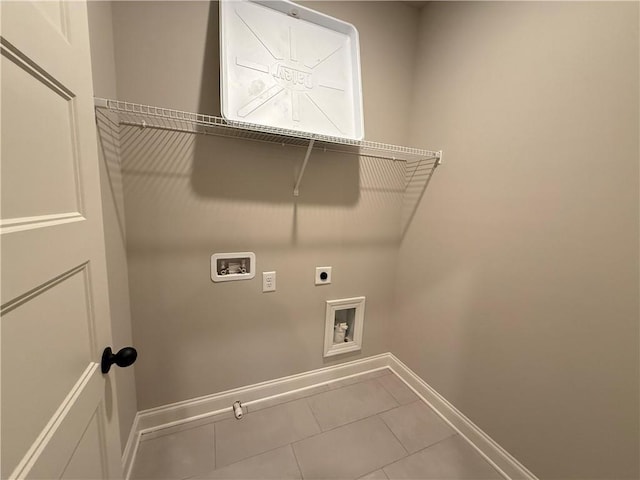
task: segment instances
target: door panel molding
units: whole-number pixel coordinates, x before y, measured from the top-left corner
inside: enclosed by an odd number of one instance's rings
[[[1,214],[3,220],[76,212],[84,213],[79,162],[80,148],[78,144],[80,136],[75,92],[70,87],[37,65],[35,61],[12,44],[4,37],[0,37],[3,73],[2,94],[6,102],[4,109],[12,112],[12,121],[6,123],[6,141],[2,145],[3,161],[3,205]],[[35,185],[33,190],[21,188],[27,181]],[[37,140],[34,136],[48,141]],[[22,162],[27,157],[29,162]],[[39,195],[32,195],[35,190]]]
[[[83,221],[87,219],[79,212],[70,212],[68,213],[56,214],[17,218],[2,220],[0,218],[0,235],[21,231],[54,226],[61,225],[72,222]]]
[[[0,36],[0,50],[1,54],[24,70],[35,78],[54,91],[64,99],[69,100],[75,97],[75,94],[59,81],[43,69],[34,61],[12,44],[4,37]]]
[[[9,480],[27,478],[59,478],[65,470],[69,458],[75,450],[88,424],[96,412],[96,403],[103,404],[98,398],[103,395],[104,381],[101,375],[99,364],[91,361],[72,389],[33,443],[10,476]],[[56,466],[53,470],[52,465]]]
[[[0,315],[3,316],[23,304],[38,296],[74,275],[85,269],[88,263],[89,262],[84,262],[83,264],[79,265],[60,275],[42,284],[28,292],[15,298],[0,306]]]
[[[35,7],[42,12],[43,15],[60,34],[68,41],[68,26],[69,22],[67,4],[63,1],[54,2],[50,0],[45,2],[42,1],[34,2]],[[59,18],[52,18],[50,14],[56,3],[57,3],[59,11],[58,12]]]

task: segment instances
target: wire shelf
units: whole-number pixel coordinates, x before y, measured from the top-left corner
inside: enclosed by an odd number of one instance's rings
[[[435,160],[436,166],[441,160],[441,151],[433,151],[396,145],[367,141],[361,141],[315,134],[230,120],[215,116],[176,110],[109,99],[95,98],[95,107],[117,113],[119,125],[161,129],[199,134],[207,134],[228,137],[236,137],[265,142],[308,147],[312,148],[401,161],[426,160]]]

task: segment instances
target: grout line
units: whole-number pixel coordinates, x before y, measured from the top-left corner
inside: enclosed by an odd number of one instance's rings
[[[419,453],[430,448],[435,446],[445,441],[453,438],[456,436],[460,436],[461,440],[463,438],[460,434],[456,432],[454,434],[437,441],[415,452],[415,454]]]
[[[380,415],[380,413],[376,415],[385,427],[390,431],[393,436],[398,442],[406,453],[406,455],[401,458],[405,458],[411,454],[401,441],[389,426]],[[385,412],[380,412],[383,413]]]
[[[247,461],[255,457],[267,454],[279,449],[289,446],[293,450],[295,459],[297,464],[297,457],[295,457],[295,452],[293,449],[293,443],[289,443],[287,444],[283,444],[255,454],[235,461],[231,463],[221,466],[218,468],[214,469],[214,471],[224,468],[230,467],[239,463]],[[300,468],[298,463],[299,470]],[[302,471],[301,474],[302,476]]]
[[[320,392],[314,393],[310,393],[306,395],[299,397],[293,398],[289,400],[283,400],[282,402],[272,405],[260,408],[256,410],[251,410],[251,404],[248,404],[247,409],[247,414],[251,413],[253,414],[276,407],[300,400],[304,400],[312,396],[317,395],[331,390],[327,389]],[[329,385],[325,383],[321,383],[323,384],[317,384],[309,388],[310,391],[313,388],[318,388]],[[281,396],[285,396],[285,394]]]
[[[408,455],[404,457],[394,461],[379,468],[382,470],[387,467],[407,458],[412,457],[410,456],[416,455],[423,451],[428,449],[440,443],[457,435],[459,435],[458,433],[454,433],[454,434],[449,436],[434,443],[417,451],[413,453],[409,453]],[[384,472],[388,479],[390,477]]]
[[[422,448],[415,452],[409,452],[406,448],[402,442],[395,434],[391,428],[384,419],[381,414],[388,412],[392,410],[399,409],[411,405],[416,404],[425,405],[425,402],[418,398],[413,402],[396,407],[393,409],[382,411],[377,414],[386,426],[389,428],[396,438],[407,452],[409,457],[410,456],[418,452],[436,444],[446,439],[460,434],[448,425],[447,426],[451,432],[449,435],[437,441]],[[427,404],[426,406],[432,411],[434,411]],[[436,417],[440,420],[440,417]]]
[[[370,415],[352,420],[344,424],[338,425],[326,430],[321,430],[320,432],[301,439],[292,443],[297,443],[306,440],[335,430],[346,426],[351,425],[357,422],[363,421],[369,418],[379,415],[380,413],[384,413],[395,408],[398,408],[398,406],[394,406],[394,407],[376,412]]]
[[[215,426],[215,422],[214,424],[214,428],[213,437],[214,435],[213,441],[213,445],[214,465],[214,470],[216,470],[218,461],[217,456],[217,433],[216,433],[218,429]]]
[[[389,396],[397,405],[395,408],[403,405],[384,385],[383,383],[378,380],[378,378],[374,378],[373,380],[375,380],[378,385],[382,388],[382,390],[386,392]]]
[[[383,390],[387,392],[400,406],[402,405],[400,401],[383,383],[378,381],[377,383],[383,388]],[[377,377],[376,380],[378,380]]]
[[[290,444],[299,467],[302,478],[304,480],[304,477],[295,453],[294,444],[299,443],[324,434],[353,424],[374,417],[378,417],[379,414],[389,410],[385,410],[378,413],[375,413],[366,417],[360,418],[350,422],[334,427],[330,429],[295,441]],[[398,441],[400,445],[407,454],[386,465],[378,467],[376,469],[362,475],[358,478],[365,476],[375,471],[380,470],[389,465],[406,458],[411,455],[391,430],[382,419],[380,419],[385,427],[390,430],[392,434]],[[386,472],[383,472],[387,479],[389,478]]]
[[[319,422],[317,417],[311,405],[310,406],[308,399],[310,398],[306,397],[308,398],[304,398],[305,403],[307,406],[312,415],[320,433],[324,432],[323,431],[322,427]],[[306,437],[309,438],[311,437]]]
[[[303,398],[307,403],[308,407],[317,423],[320,431],[317,433],[301,439],[297,440],[291,444],[297,443],[337,429],[358,422],[385,412],[395,408],[397,408],[401,405],[397,405],[388,409],[382,410],[361,418],[355,419],[344,424],[338,425],[326,430],[323,430],[322,427],[308,401],[312,396],[324,394],[330,392],[337,391],[343,388],[347,388],[362,382],[358,382],[356,383],[347,385],[343,387],[336,389],[323,392]],[[363,381],[375,380],[376,378],[364,380]]]
[[[318,428],[319,433],[298,439],[294,442],[291,442],[276,446],[267,450],[259,452],[244,458],[235,461],[229,464],[222,466],[218,468],[224,468],[239,462],[247,460],[256,456],[268,453],[280,448],[282,448],[288,445],[293,449],[293,443],[295,443],[317,435],[323,433],[321,428],[305,396],[305,398],[292,399],[291,401],[269,407],[256,411],[255,414],[260,414],[260,413],[276,407],[280,407],[287,403],[290,403],[296,401],[304,401],[311,414]],[[214,426],[214,433],[216,437],[214,437],[214,446],[217,445],[217,430]],[[214,465],[217,469],[218,460],[216,456]],[[301,475],[303,474],[298,464]],[[243,420],[234,420],[238,422]],[[233,419],[225,419],[229,421]],[[294,455],[295,457],[295,450]]]
[[[300,478],[303,480],[304,480],[304,475],[302,471],[301,467],[293,446],[293,443],[290,443],[289,446],[292,452],[298,468],[300,474]]]
[[[364,474],[357,478],[359,479],[371,474],[377,471],[381,471],[387,480],[389,479],[389,478],[386,473],[383,470],[384,467],[380,467],[373,470]],[[403,458],[405,458],[404,456]]]

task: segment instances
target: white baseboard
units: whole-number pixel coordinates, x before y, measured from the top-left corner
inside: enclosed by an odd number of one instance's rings
[[[136,413],[132,426],[129,433],[126,445],[122,454],[122,467],[124,478],[129,479],[139,441],[140,434],[139,433],[139,413]]]
[[[233,403],[239,399],[243,405],[256,405],[276,398],[298,393],[324,384],[382,369],[389,368],[401,379],[446,422],[464,438],[507,479],[538,480],[534,475],[444,398],[391,353],[387,353],[328,367],[197,398],[142,411],[137,413],[124,451],[122,460],[125,479],[129,479],[141,437],[165,429],[219,415],[229,415]]]
[[[324,368],[260,383],[215,394],[175,403],[139,412],[138,430],[145,434],[159,428],[163,428],[221,413],[231,407],[234,402],[238,400],[245,404],[259,400],[286,394],[352,375],[359,374],[372,370],[388,367],[388,354],[383,354]]]
[[[537,480],[537,477],[450,403],[434,389],[392,354],[388,353],[389,362],[388,366],[400,378],[445,421],[464,438],[507,479]]]

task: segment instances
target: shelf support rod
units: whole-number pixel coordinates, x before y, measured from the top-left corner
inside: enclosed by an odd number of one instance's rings
[[[312,150],[316,139],[311,139],[308,146],[303,163],[296,182],[294,188],[293,195],[298,198],[299,195],[299,187],[306,167]]]

